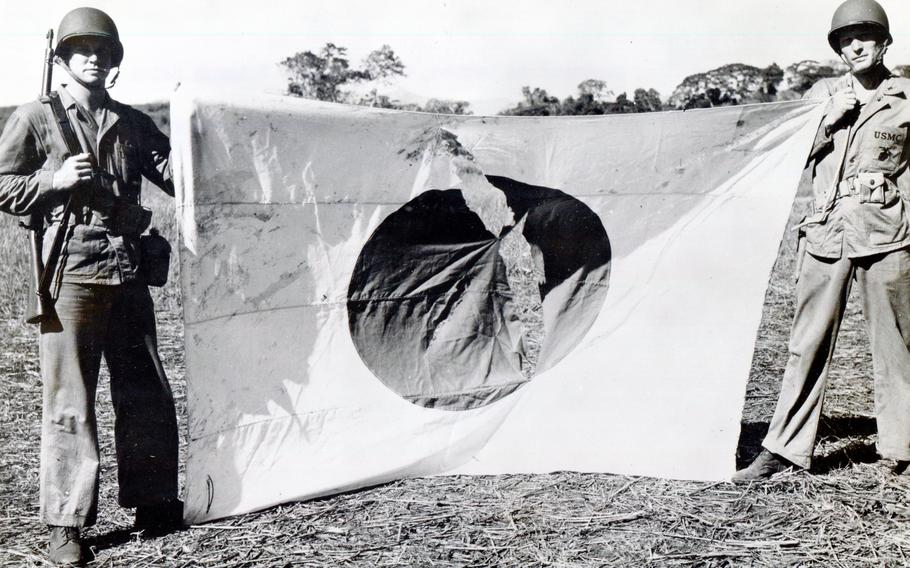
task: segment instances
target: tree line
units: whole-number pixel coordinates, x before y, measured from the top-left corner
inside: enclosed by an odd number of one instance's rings
[[[729,64],[709,71],[688,76],[678,85],[665,101],[654,88],[636,88],[630,98],[626,92],[615,95],[601,79],[587,79],[578,84],[576,93],[563,99],[549,94],[541,87],[522,86],[521,99],[514,105],[501,111],[500,115],[537,116],[590,115],[681,110],[797,99],[817,80],[844,75],[848,70],[841,61],[819,62],[805,59],[781,69],[776,63],[764,68],[741,64]],[[278,63],[286,70],[288,79],[287,94],[312,99],[394,109],[450,114],[471,114],[470,103],[460,100],[432,98],[421,104],[399,102],[380,92],[381,85],[405,75],[405,65],[389,45],[384,45],[368,54],[358,66],[352,64],[344,47],[328,43],[316,52],[309,51],[299,52]],[[910,76],[910,66],[901,65],[892,69],[897,75]]]
[[[451,114],[470,114],[468,101],[441,99],[429,99],[422,105],[410,103],[404,104],[392,99],[387,95],[380,93],[377,85],[405,75],[403,63],[389,45],[384,45],[368,54],[358,67],[353,66],[348,57],[346,48],[328,42],[318,52],[306,51],[297,53],[279,62],[288,74],[287,94],[316,100],[354,104],[374,107]]]

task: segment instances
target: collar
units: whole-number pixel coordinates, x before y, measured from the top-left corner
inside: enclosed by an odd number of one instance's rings
[[[882,95],[897,96],[907,99],[907,90],[905,86],[901,86],[901,82],[896,80],[897,76],[892,73],[884,80],[888,83],[882,91]]]
[[[103,124],[97,124],[98,130],[97,135],[99,140],[111,131],[112,127],[119,122],[124,113],[123,110],[123,105],[112,99],[107,92],[103,106],[107,111]],[[65,82],[57,91],[60,96],[61,102],[68,111],[78,106],[81,107],[75,99],[66,89]]]
[[[79,104],[74,97],[70,94],[66,88],[68,83],[62,83],[61,88],[57,90],[58,94],[60,95],[61,101],[65,108],[69,109]],[[102,106],[107,108],[110,111],[115,111],[116,107],[116,102],[110,97],[109,93],[105,92],[105,99]]]
[[[889,71],[887,76],[883,80],[876,92],[882,95],[901,97],[907,99],[907,89],[901,85],[901,81],[896,80],[900,77]],[[853,87],[853,76],[848,73],[842,77],[843,81],[839,81],[839,87]]]

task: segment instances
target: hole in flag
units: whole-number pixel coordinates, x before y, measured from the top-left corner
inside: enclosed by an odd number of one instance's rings
[[[581,201],[556,189],[525,184],[505,177],[487,176],[489,183],[503,192],[516,222],[495,236],[467,203],[460,189],[430,190],[419,195],[384,219],[361,250],[348,290],[348,318],[353,341],[364,363],[385,385],[410,402],[425,407],[461,411],[489,404],[510,394],[568,354],[594,322],[607,292],[611,254],[609,240],[599,217]]]

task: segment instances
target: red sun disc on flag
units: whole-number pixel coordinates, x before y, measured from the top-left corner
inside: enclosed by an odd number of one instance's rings
[[[593,323],[607,294],[611,253],[609,239],[599,217],[581,201],[556,189],[525,184],[505,177],[487,176],[489,182],[504,193],[517,223],[503,229],[499,235],[493,235],[466,202],[460,189],[430,190],[419,195],[383,220],[360,252],[348,290],[349,327],[355,345],[364,363],[387,387],[414,404],[430,408],[464,410],[484,406],[510,394],[567,355]],[[536,273],[531,293],[518,287],[515,267],[509,267],[503,246],[512,230],[519,230]]]

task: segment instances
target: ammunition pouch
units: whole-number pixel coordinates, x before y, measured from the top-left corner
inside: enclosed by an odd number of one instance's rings
[[[837,195],[838,198],[849,196],[856,197],[860,203],[886,204],[886,191],[888,188],[888,183],[883,173],[879,172],[860,172],[857,176],[843,180],[838,184]]]

